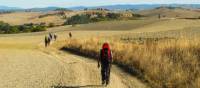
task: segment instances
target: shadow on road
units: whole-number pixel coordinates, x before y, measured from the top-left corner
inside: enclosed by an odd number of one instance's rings
[[[82,86],[52,86],[52,88],[93,88],[96,87],[94,88],[103,87],[103,85],[84,85]]]

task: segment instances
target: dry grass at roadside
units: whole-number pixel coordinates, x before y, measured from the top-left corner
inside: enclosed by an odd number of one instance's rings
[[[111,45],[114,57],[114,63],[125,68],[130,72],[134,74],[135,70],[140,71],[142,75],[142,79],[143,79],[147,80],[150,85],[155,88],[200,88],[200,84],[199,86],[200,80],[200,41],[196,39],[190,40],[185,38],[183,39],[171,39],[161,40],[147,39],[142,41],[143,43],[126,43],[121,40],[117,40],[113,38],[114,39],[108,39]],[[75,53],[95,58],[98,58],[98,54],[101,47],[104,41],[105,40],[101,39],[93,38],[94,39],[81,40],[73,39],[66,41],[66,45],[63,49],[72,51]]]

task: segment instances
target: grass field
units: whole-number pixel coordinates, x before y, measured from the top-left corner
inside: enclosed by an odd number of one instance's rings
[[[166,7],[162,7],[160,8],[148,10],[143,10],[136,13],[143,15],[144,15],[150,18],[155,19],[155,18],[158,19],[158,16],[160,13],[161,19],[172,18],[198,18],[200,15],[198,8],[197,10],[193,9],[188,9],[180,8],[170,9]]]
[[[157,38],[157,40],[153,38],[143,39],[139,41],[135,41],[135,43],[131,42],[124,42],[123,40],[119,40],[114,38],[103,40],[105,39],[94,38],[93,39],[77,40],[68,40],[64,48],[64,50],[66,50],[78,53],[81,55],[88,56],[94,58],[98,58],[99,51],[102,44],[106,41],[108,41],[111,45],[114,57],[114,63],[125,68],[129,72],[133,74],[137,74],[142,80],[147,80],[150,85],[155,88],[186,88],[188,87],[199,88],[199,81],[200,77],[199,66],[200,44],[199,39],[194,40],[184,39],[161,39]]]
[[[1,14],[0,17],[0,21],[3,21],[12,25],[20,25],[28,23],[47,23],[45,24],[54,23],[56,25],[60,25],[64,23],[64,21],[66,20],[62,19],[62,17],[54,15],[41,18],[38,17],[44,14],[45,14],[47,13],[37,12],[13,12],[15,13]]]
[[[200,44],[199,40],[200,32],[199,20],[190,20],[177,19],[173,20],[162,20],[149,23],[145,24],[142,24],[132,21],[125,22],[121,21],[117,23],[116,21],[112,22],[104,22],[91,24],[81,25],[72,28],[72,33],[75,33],[75,35],[82,35],[83,37],[89,35],[93,35],[95,32],[98,35],[94,35],[92,39],[91,37],[81,38],[76,38],[65,40],[65,42],[61,41],[64,48],[60,47],[63,49],[77,54],[86,56],[94,58],[98,58],[99,51],[101,46],[104,42],[109,42],[111,45],[114,57],[114,63],[118,65],[123,67],[127,71],[139,77],[139,79],[143,80],[147,82],[154,88],[186,88],[190,87],[195,88],[199,88],[199,82],[200,77],[199,66]],[[119,26],[121,25],[125,31],[114,31],[118,29],[121,29]],[[103,28],[109,25],[109,29]],[[140,26],[135,27],[133,26],[140,24]],[[122,23],[127,24],[124,27]],[[80,31],[81,29],[86,31]],[[133,27],[132,29],[129,28]],[[109,30],[111,31],[104,31]]]
[[[130,33],[131,32],[137,33],[152,32],[164,32],[168,31],[172,32],[171,30],[177,31],[186,29],[185,30],[187,31],[190,30],[198,30],[200,27],[200,20],[195,20],[177,19],[172,19],[156,20],[151,19],[151,20],[146,19],[143,19],[139,20],[132,20],[118,21],[114,21],[102,22],[86,24],[78,25],[74,27],[70,28],[71,30],[75,31],[79,30],[77,31],[122,31]]]
[[[7,52],[12,49],[19,49],[21,50],[26,49],[33,50],[37,49],[39,45],[43,44],[45,35],[48,35],[49,32],[55,32],[58,36],[58,41],[53,44],[52,47],[60,48],[64,48],[66,50],[74,51],[79,54],[96,58],[98,57],[99,50],[104,42],[110,42],[114,57],[114,63],[120,66],[127,71],[132,74],[138,76],[138,78],[146,82],[154,88],[200,88],[200,68],[199,64],[200,56],[200,42],[199,38],[200,34],[200,20],[176,19],[142,19],[138,20],[134,20],[112,21],[106,21],[95,23],[77,25],[73,27],[71,26],[65,26],[50,28],[47,32],[31,33],[25,34],[3,35],[0,36],[0,49],[8,49]],[[39,22],[42,20],[46,22],[59,22],[63,21],[56,17],[47,17],[39,19],[33,17],[37,17],[40,13],[12,13],[8,14],[0,15],[0,20],[10,23],[14,25],[18,24],[22,24],[26,22]],[[72,40],[67,36],[70,31],[73,35]],[[26,53],[23,50],[22,56]],[[22,14],[25,16],[23,18]],[[14,20],[12,19],[17,18]]]

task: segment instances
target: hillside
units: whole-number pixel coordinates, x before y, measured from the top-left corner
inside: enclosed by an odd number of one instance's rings
[[[168,39],[168,37],[180,36],[182,36],[181,31],[188,36],[195,35],[199,35],[199,27],[200,20],[176,19],[139,19],[141,20],[105,21],[94,23],[84,24],[73,26],[69,26],[55,27],[51,28],[45,32],[22,34],[0,35],[0,52],[2,52],[0,66],[1,71],[0,75],[1,81],[0,87],[4,88],[6,87],[10,88],[14,87],[18,88],[22,88],[26,87],[31,88],[82,88],[80,87],[92,88],[96,87],[100,88],[104,88],[103,86],[99,86],[100,82],[100,78],[99,71],[96,67],[97,63],[81,56],[74,55],[74,53],[67,53],[59,50],[63,45],[88,53],[96,54],[104,41],[108,41],[112,46],[115,64],[127,68],[134,75],[130,75],[126,73],[119,68],[113,67],[111,73],[111,84],[106,88],[150,88],[147,86],[151,86],[154,88],[169,88],[171,87],[184,88],[188,86],[196,86],[193,88],[200,88],[196,84],[198,85],[200,81],[198,61],[199,57],[199,43],[192,42],[190,47],[190,41],[185,42],[185,41],[176,43],[168,41],[162,41],[162,39]],[[19,22],[38,22],[41,20],[46,20],[54,21],[59,18],[49,18],[52,17],[63,17],[54,11],[46,13],[36,12],[27,12],[4,14],[1,15],[13,22],[17,18]],[[49,32],[58,34],[58,41],[53,41],[51,46],[47,48],[43,48],[43,39]],[[81,11],[63,13],[68,16],[84,13]],[[70,40],[68,36],[69,31],[74,35]],[[138,38],[139,42],[133,39]],[[184,65],[187,65],[187,69],[185,69]],[[193,77],[196,73],[198,77]],[[188,46],[181,46],[186,44]],[[182,51],[178,50],[182,48]],[[187,81],[192,81],[191,83]],[[12,19],[8,17],[12,17]]]
[[[109,18],[111,18],[115,15],[118,17],[114,17],[113,20],[117,20],[117,18],[128,18],[126,19],[133,17],[133,16],[132,12],[118,12],[116,13],[111,11],[97,10],[93,10],[79,11],[75,11],[67,10],[57,9],[59,10],[44,12],[34,12],[30,11],[22,12],[13,12],[0,14],[0,21],[2,21],[6,23],[8,23],[12,25],[19,25],[23,24],[32,23],[37,24],[44,23],[48,26],[50,24],[58,25],[59,26],[63,25],[65,21],[69,18],[73,16],[82,14],[86,15],[90,15],[91,18],[93,18],[101,14],[104,17],[109,16],[113,16]]]
[[[200,11],[197,9],[192,9],[178,8],[162,7],[157,8],[149,10],[145,10],[139,11],[136,13],[147,16],[148,17],[152,17],[156,18],[154,17],[158,18],[159,13],[162,19],[163,18],[198,18],[200,15]]]
[[[12,25],[19,25],[27,23],[46,23],[47,25],[51,23],[54,23],[55,25],[59,25],[63,24],[65,20],[64,17],[65,15],[69,15],[71,14],[70,10],[69,12],[67,11],[62,13],[58,11],[52,11],[48,12],[44,13],[46,12],[16,12],[5,14],[0,14],[0,21],[3,21]]]

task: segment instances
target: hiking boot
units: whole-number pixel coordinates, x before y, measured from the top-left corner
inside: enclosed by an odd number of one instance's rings
[[[102,85],[106,84],[105,83],[105,81],[102,81]]]
[[[107,79],[106,84],[106,86],[109,85],[109,81]]]

